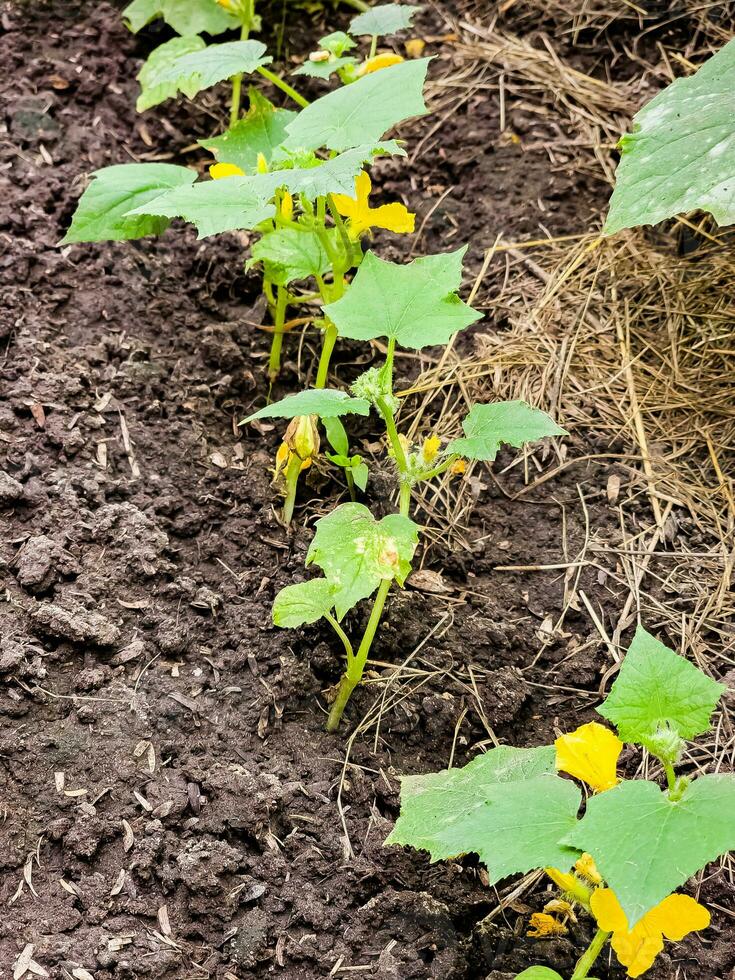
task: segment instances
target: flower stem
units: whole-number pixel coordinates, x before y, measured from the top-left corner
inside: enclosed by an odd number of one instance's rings
[[[608,939],[611,934],[601,929],[598,929],[588,948],[579,960],[572,975],[571,980],[584,980],[588,977],[589,971],[593,966]]]
[[[296,496],[299,476],[301,471],[302,461],[295,452],[291,452],[285,475],[286,493],[283,512],[283,518],[286,525],[290,524],[292,519]]]
[[[273,382],[280,372],[285,319],[289,295],[286,287],[278,286],[274,328],[270,353],[268,370],[270,381]]]
[[[288,96],[300,106],[304,108],[310,104],[309,101],[302,96],[291,86],[277,75],[261,65],[256,69],[259,73]]]
[[[342,715],[352,693],[362,678],[372,643],[379,624],[388,593],[392,583],[392,579],[383,579],[379,586],[370,617],[357,652],[352,660],[348,659],[347,668],[341,679],[336,698],[332,706],[326,726],[328,732],[335,732],[339,726]]]
[[[238,121],[240,109],[242,83],[243,75],[240,73],[232,77],[232,94],[229,123],[231,128]],[[247,40],[250,30],[250,17],[242,24],[241,31],[241,40]]]

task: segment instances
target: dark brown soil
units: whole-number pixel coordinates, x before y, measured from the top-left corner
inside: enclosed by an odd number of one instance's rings
[[[494,572],[495,565],[555,564],[575,555],[585,534],[580,487],[599,540],[617,541],[617,518],[602,492],[612,467],[583,463],[518,500],[522,468],[482,478],[464,553],[431,552],[432,569],[442,570],[449,592],[439,596],[411,587],[393,597],[376,645],[374,682],[357,693],[338,737],[324,734],[326,691],[340,675],[340,650],[327,630],[279,631],[270,626],[270,606],[278,588],[301,577],[313,519],[342,493],[327,474],[320,489],[304,493],[292,536],[274,518],[270,470],[278,432],[241,432],[235,422],[263,400],[267,336],[242,324],[257,319],[258,278],[241,273],[242,246],[234,235],[198,243],[190,229],[176,228],[159,240],[56,249],[88,171],[126,159],[194,159],[184,148],[222,125],[224,95],[135,116],[135,74],[154,37],[132,38],[109,4],[3,6],[0,52],[6,133],[2,142],[0,380],[0,573],[2,584],[0,783],[0,977],[9,977],[25,944],[49,977],[55,978],[242,978],[280,975],[295,980],[333,976],[504,980],[535,961],[569,970],[588,931],[583,922],[571,938],[537,943],[526,939],[523,906],[479,930],[475,928],[497,901],[474,860],[430,866],[424,855],[381,846],[397,813],[397,774],[433,769],[468,761],[492,732],[499,741],[533,745],[589,716],[609,655],[583,615],[569,611],[562,636],[543,648],[538,628],[563,609],[564,570],[519,574]],[[386,164],[384,187],[427,215],[449,185],[454,188],[424,225],[418,254],[471,241],[471,269],[501,230],[507,238],[584,232],[605,203],[605,188],[551,167],[545,151],[526,152],[498,137],[498,103],[480,93],[428,140],[413,171]],[[735,952],[718,913],[705,937],[673,948],[650,977],[733,977]],[[373,701],[384,664],[399,662],[425,640],[412,665],[425,669],[424,683],[353,744],[337,807],[347,736]],[[580,584],[601,610],[616,614],[616,593],[587,568]],[[726,879],[716,875],[703,889],[706,899],[726,907],[733,897]],[[297,383],[296,341],[289,345],[283,390]],[[571,436],[570,454],[617,448]],[[385,508],[388,473],[369,490],[368,501]],[[406,254],[410,244],[394,239],[381,243],[389,254]],[[448,70],[450,53],[436,45],[435,71]],[[410,127],[414,143],[435,124],[430,118]],[[308,372],[314,340],[307,336],[299,365]],[[621,970],[600,965],[600,978],[620,978]],[[543,905],[541,892],[527,898],[528,909]]]

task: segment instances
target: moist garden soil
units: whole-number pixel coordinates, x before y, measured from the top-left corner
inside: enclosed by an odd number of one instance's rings
[[[271,627],[270,606],[278,589],[301,578],[314,520],[344,494],[328,469],[316,467],[289,533],[276,520],[271,474],[278,428],[242,431],[236,422],[264,401],[266,345],[257,275],[242,272],[242,241],[233,235],[198,243],[190,228],[176,227],[159,240],[56,248],[89,171],[126,160],[200,161],[191,144],[223,127],[226,93],[136,116],[134,77],[147,50],[166,35],[130,36],[110,4],[5,4],[0,41],[5,130],[2,138],[0,381],[0,579],[2,583],[0,673],[0,978],[10,978],[23,950],[52,978],[313,978],[335,976],[504,980],[535,961],[569,971],[590,930],[583,921],[566,937],[538,943],[524,937],[529,912],[544,905],[539,887],[484,925],[498,898],[474,859],[431,865],[425,855],[382,845],[398,812],[398,776],[468,762],[484,743],[538,744],[590,717],[597,689],[612,660],[584,614],[569,609],[561,636],[543,643],[542,623],[562,612],[565,570],[496,573],[496,565],[548,565],[574,559],[586,534],[578,487],[585,487],[589,523],[601,541],[618,541],[617,518],[603,491],[615,461],[583,462],[522,497],[523,466],[503,472],[510,455],[471,481],[474,507],[461,541],[433,546],[421,578],[393,596],[377,639],[369,682],[356,693],[337,736],[323,732],[329,690],[341,674],[340,650],[327,630],[282,631]],[[432,116],[408,127],[407,139],[425,144],[414,166],[383,164],[382,192],[417,209],[420,241],[385,238],[381,253],[401,258],[470,243],[470,273],[501,230],[510,239],[584,232],[605,202],[605,186],[552,167],[543,149],[528,152],[499,133],[497,99],[482,90],[431,134]],[[716,914],[711,930],[663,955],[650,977],[731,978],[735,959],[725,920]],[[343,772],[348,737],[376,699],[399,686],[389,669],[419,647],[405,697],[352,742]],[[308,381],[316,339],[289,338],[280,394]],[[580,583],[598,608],[617,609],[612,579],[585,568]],[[377,460],[366,500],[379,511],[390,509],[391,470]],[[571,455],[620,450],[588,433],[569,438]],[[726,878],[717,874],[701,889],[704,899],[726,906],[732,898]],[[335,370],[343,382],[365,364],[364,350],[347,348]],[[452,68],[451,45],[429,45],[437,75]],[[308,35],[340,25],[344,17],[316,13]],[[441,34],[441,17],[429,10],[418,33]],[[360,432],[368,459],[378,436],[368,425]],[[605,961],[595,970],[600,979],[623,976]],[[364,608],[347,622],[354,633],[365,623]],[[503,329],[490,312],[478,330]],[[513,127],[541,126],[518,112]],[[286,30],[286,55],[300,29]]]

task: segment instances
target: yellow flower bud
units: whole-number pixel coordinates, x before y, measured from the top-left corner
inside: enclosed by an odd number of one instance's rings
[[[280,207],[280,212],[282,217],[287,220],[291,220],[294,211],[293,198],[289,191],[284,191],[281,198]]]
[[[358,76],[362,76],[373,73],[387,67],[403,62],[403,57],[391,52],[385,52],[377,55],[366,60],[357,72]]]
[[[238,175],[245,175],[245,173],[239,166],[229,163],[223,162],[210,165],[209,170],[210,176],[216,180],[230,177]]]

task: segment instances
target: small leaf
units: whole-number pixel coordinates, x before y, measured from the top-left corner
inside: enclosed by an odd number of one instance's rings
[[[275,284],[283,286],[295,280],[321,275],[331,269],[331,260],[316,232],[306,228],[283,227],[268,232],[251,247],[251,259],[248,263],[248,267],[257,262],[262,262],[267,273],[268,279]],[[328,229],[328,238],[337,238],[337,229]]]
[[[334,605],[334,587],[325,579],[320,578],[284,587],[275,598],[272,613],[273,621],[276,626],[287,628],[294,628],[316,622],[330,612]]]
[[[270,63],[272,59],[264,56],[267,46],[253,39],[212,44],[204,47],[197,51],[186,53],[163,65],[154,65],[146,75],[147,89],[142,92],[137,104],[138,112],[161,102],[157,95],[166,86],[166,91],[181,92],[190,99],[201,91],[235,75],[252,73],[260,66]]]
[[[273,158],[275,149],[280,146],[286,136],[286,127],[298,114],[290,110],[276,108],[272,103],[252,87],[249,92],[250,105],[247,114],[221,135],[210,139],[199,140],[199,144],[214,154],[219,161],[235,164],[247,173],[253,172],[257,169],[258,157],[262,154],[268,164]]]
[[[316,77],[322,79],[328,79],[332,74],[345,67],[357,64],[357,58],[346,56],[323,61],[314,61],[308,60],[292,72],[293,75],[301,75],[309,77]]]
[[[341,58],[344,53],[357,47],[357,42],[346,33],[342,31],[335,31],[321,38],[319,42],[319,47]]]
[[[386,154],[405,156],[405,152],[395,140],[358,146],[315,165],[301,168],[283,169],[267,175],[258,175],[269,179],[274,187],[283,186],[293,194],[304,194],[310,199],[331,194],[353,194],[356,178],[365,163],[372,163],[376,156]]]
[[[710,678],[683,657],[676,653],[639,626],[629,648],[617,677],[605,702],[597,708],[597,712],[614,724],[623,740],[648,745],[660,729],[671,729],[683,739],[691,739],[710,729],[710,716],[726,687]]]
[[[592,855],[600,873],[617,897],[627,917],[630,930],[650,910],[711,861],[735,848],[735,777],[728,775],[702,775],[691,782],[679,799],[673,800],[653,782],[642,780],[627,781],[587,801],[585,816],[566,838],[565,842]]]
[[[680,213],[698,209],[710,212],[721,226],[735,222],[735,127],[735,40],[730,40],[691,77],[677,79],[635,115],[633,131],[621,139],[622,154],[604,233],[610,236],[621,229],[643,224],[653,224]]]
[[[385,132],[402,120],[427,113],[422,91],[430,59],[419,59],[401,63],[366,76],[351,84],[328,93],[302,110],[288,128],[287,146],[294,149],[316,149],[323,147],[335,150],[343,150],[380,140]]]
[[[153,20],[161,15],[161,10],[162,0],[135,0],[126,6],[122,12],[122,18],[124,23],[132,33],[136,33]]]
[[[340,620],[358,601],[371,595],[383,580],[396,580],[401,586],[411,569],[411,562],[418,540],[418,526],[408,518],[398,514],[390,514],[378,522],[364,504],[348,503],[339,506],[329,514],[316,522],[316,531],[307,554],[307,564],[315,564],[322,569],[328,581],[335,586],[334,600],[337,616]]]
[[[560,974],[550,968],[539,966],[535,966],[525,970],[516,976],[515,980],[563,980]],[[586,978],[586,980],[593,980],[593,978]]]
[[[388,36],[411,26],[413,16],[421,10],[421,6],[388,3],[388,4],[378,5],[352,19],[349,26],[349,32],[354,35]]]
[[[197,226],[199,238],[237,229],[253,229],[263,221],[274,216],[276,207],[271,203],[267,203],[272,196],[272,188],[259,182],[256,178],[234,176],[224,179],[201,182],[166,193],[152,199],[148,203],[129,212],[130,216],[142,214],[184,218]],[[257,175],[266,177],[271,175]]]
[[[446,448],[446,454],[458,454],[466,458],[492,462],[503,443],[519,449],[526,443],[550,436],[567,434],[565,430],[559,426],[544,412],[520,400],[474,405],[461,425],[466,437],[453,440]]]
[[[292,418],[304,415],[317,415],[321,418],[334,418],[348,414],[369,415],[370,403],[364,399],[354,398],[342,390],[328,389],[307,389],[300,392],[290,395],[279,401],[265,406],[245,419],[239,424],[245,424],[261,418]]]
[[[462,769],[450,769],[424,775],[403,777],[401,781],[401,814],[386,844],[405,844],[429,851],[433,861],[452,858],[471,852],[476,853],[487,867],[491,884],[509,875],[549,865],[565,870],[571,867],[580,852],[560,842],[576,823],[582,794],[574,784],[557,776],[554,771],[554,747],[523,749],[501,746],[479,756]]]
[[[454,252],[424,257],[407,264],[392,263],[381,259],[372,251],[367,252],[348,292],[339,300],[324,307],[324,311],[336,325],[341,336],[358,340],[370,340],[382,337],[396,340],[401,346],[417,349],[427,346],[446,343],[453,334],[483,316],[462,302],[456,294],[462,279],[462,262],[466,246]]]
[[[238,26],[239,21],[214,0],[135,0],[122,11],[123,20],[132,32],[136,33],[153,20],[160,16],[180,35],[192,35],[204,32],[211,35],[215,35]]]
[[[338,417],[327,417],[321,416],[329,444],[338,456],[342,457],[345,461],[338,464],[344,466],[349,465],[349,460],[347,459],[349,452],[349,440],[343,424]]]
[[[354,483],[363,493],[366,489],[369,476],[369,470],[367,464],[361,461],[357,465],[353,465],[352,472]]]
[[[92,182],[80,198],[70,227],[60,244],[64,245],[74,242],[86,242],[134,239],[161,233],[168,227],[169,222],[166,218],[147,215],[128,216],[131,207],[154,199],[169,189],[190,185],[196,178],[196,173],[188,168],[162,163],[134,163],[110,166],[96,171],[92,174]]]
[[[153,50],[137,75],[141,91],[136,103],[136,110],[140,112],[177,95],[178,88],[176,81],[160,81],[162,75],[183,56],[202,50],[206,47],[204,40],[197,36],[190,37],[176,37],[166,42]]]

